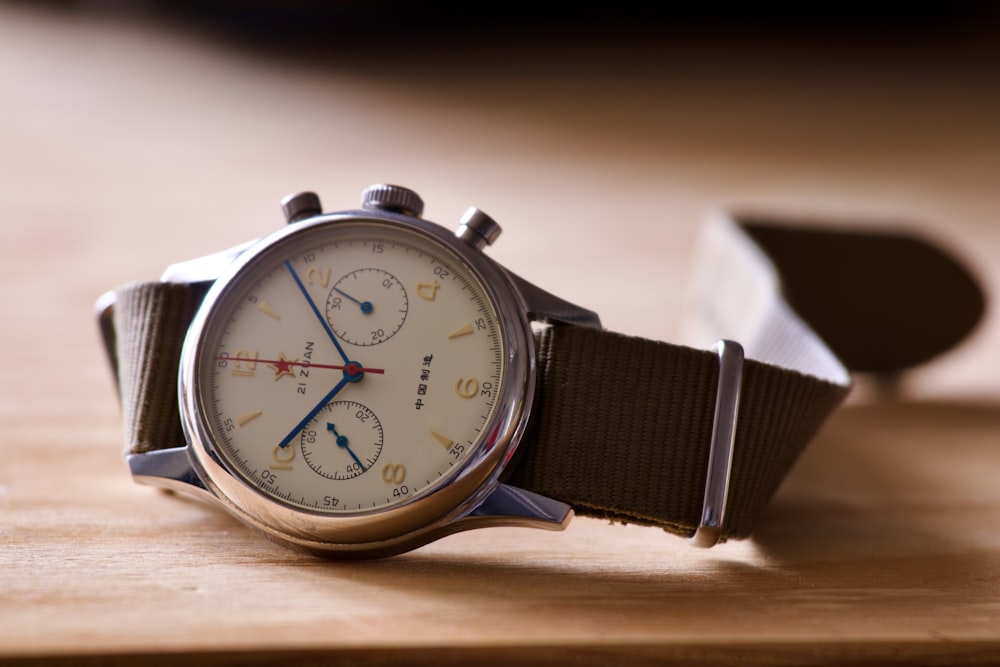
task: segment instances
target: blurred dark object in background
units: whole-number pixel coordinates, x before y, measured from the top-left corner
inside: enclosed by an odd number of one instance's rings
[[[309,44],[310,48],[334,51],[372,46],[371,40],[378,40],[378,49],[397,50],[447,48],[511,48],[527,43],[543,46],[563,47],[574,44],[586,48],[614,43],[662,44],[674,40],[779,39],[785,43],[822,42],[861,46],[905,42],[924,49],[940,44],[993,46],[1000,35],[1000,4],[969,2],[882,3],[848,2],[661,4],[631,0],[573,5],[572,11],[559,3],[388,2],[343,1],[241,2],[236,0],[139,2],[121,0],[63,1],[47,3],[69,10],[151,16],[185,23],[238,39],[249,39],[259,43]]]

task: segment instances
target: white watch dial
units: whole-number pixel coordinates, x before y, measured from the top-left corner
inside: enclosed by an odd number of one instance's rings
[[[341,221],[317,226],[288,237],[252,259],[217,299],[200,337],[196,384],[200,409],[216,453],[230,469],[262,493],[288,506],[322,513],[353,514],[383,509],[429,492],[455,474],[487,434],[505,372],[505,341],[491,297],[473,271],[452,251],[426,235],[377,221]]]

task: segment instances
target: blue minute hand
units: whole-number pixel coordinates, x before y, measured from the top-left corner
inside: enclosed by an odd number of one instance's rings
[[[318,309],[303,283],[288,260],[283,263],[295,281],[298,287],[327,334],[329,338],[346,364],[348,358],[337,338],[323,314]]]

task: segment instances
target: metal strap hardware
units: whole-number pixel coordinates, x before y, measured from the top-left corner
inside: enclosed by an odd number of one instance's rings
[[[719,340],[714,347],[719,359],[719,374],[705,487],[704,500],[700,521],[695,533],[690,539],[690,544],[707,549],[717,544],[722,537],[731,473],[743,372],[744,352],[741,344],[728,340]]]

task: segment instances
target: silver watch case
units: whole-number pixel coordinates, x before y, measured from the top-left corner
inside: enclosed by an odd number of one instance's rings
[[[269,538],[287,546],[330,557],[378,557],[407,551],[449,534],[478,527],[519,525],[556,530],[566,527],[573,513],[568,505],[499,482],[504,466],[511,460],[530,420],[535,393],[535,353],[531,321],[559,320],[587,326],[600,326],[597,316],[549,294],[509,272],[482,253],[481,246],[462,239],[463,229],[455,233],[421,218],[380,210],[358,210],[310,216],[258,241],[170,267],[162,277],[163,281],[188,283],[214,281],[188,331],[180,360],[179,399],[182,424],[187,443],[184,447],[128,456],[129,464],[137,481],[196,494],[212,501]],[[303,235],[317,234],[330,225],[369,220],[427,237],[453,252],[483,284],[495,306],[506,343],[506,374],[490,426],[482,431],[489,435],[446,482],[407,502],[378,512],[353,516],[333,516],[296,509],[265,496],[231,470],[213,442],[199,402],[197,361],[207,323],[214,309],[245,268],[277,244],[286,244]]]

